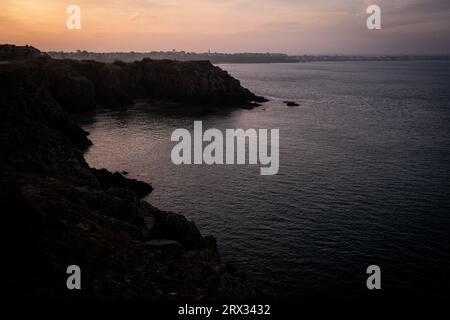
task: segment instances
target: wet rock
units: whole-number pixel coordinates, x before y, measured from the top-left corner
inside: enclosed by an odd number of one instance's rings
[[[293,101],[284,101],[283,104],[284,102],[287,106],[292,107],[299,106],[299,104]]]
[[[177,241],[187,248],[197,248],[201,247],[201,242],[202,238],[200,233],[194,222],[188,220],[183,216],[179,214],[157,210],[154,212],[155,218],[155,224],[152,233],[153,237],[165,238]]]
[[[130,189],[134,191],[139,198],[140,198],[149,194],[154,190],[151,185],[147,183],[133,179],[127,178],[118,172],[112,173],[105,169],[92,169],[93,174],[97,178],[101,185],[104,190],[114,187],[121,187]]]
[[[161,239],[153,239],[155,240],[150,240],[145,242],[145,245],[153,250],[171,251],[172,252],[177,251],[181,248],[181,244],[178,242],[173,240]]]

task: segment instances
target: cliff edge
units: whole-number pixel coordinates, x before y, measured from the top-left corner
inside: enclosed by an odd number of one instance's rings
[[[90,145],[87,133],[70,120],[69,113],[90,110],[98,105],[115,106],[128,102],[139,96],[173,99],[190,103],[243,104],[259,99],[229,76],[208,63],[187,63],[149,60],[128,64],[118,63],[109,65],[88,61],[54,60],[45,57],[28,59],[0,65],[0,166],[2,174],[0,178],[0,206],[2,210],[4,233],[8,242],[2,260],[8,275],[4,280],[4,289],[14,296],[59,299],[193,299],[248,299],[261,295],[244,278],[222,262],[213,236],[203,237],[193,222],[178,214],[160,210],[139,198],[153,190],[149,184],[126,178],[119,174],[90,168],[83,156],[83,150]],[[66,286],[66,270],[69,265],[78,265],[82,272],[82,290],[68,290]]]

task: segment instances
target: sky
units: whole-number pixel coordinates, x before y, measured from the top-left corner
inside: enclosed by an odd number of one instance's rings
[[[450,0],[230,0],[69,0],[0,0],[0,42],[21,45],[29,44],[45,51],[64,51],[83,50],[104,52],[109,51],[134,51],[171,50],[205,52],[280,52],[292,54],[450,54]],[[381,30],[368,30],[366,26],[367,6],[375,4],[381,8]],[[67,15],[66,10],[71,3],[81,8],[81,30],[69,30],[66,26]]]

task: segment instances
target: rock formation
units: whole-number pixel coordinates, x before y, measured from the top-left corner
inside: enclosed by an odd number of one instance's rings
[[[103,299],[169,299],[252,298],[258,293],[231,269],[221,262],[214,238],[202,236],[193,222],[178,214],[159,210],[139,198],[152,191],[151,185],[126,178],[120,174],[90,168],[83,158],[83,150],[90,145],[87,133],[70,120],[69,113],[91,110],[99,104],[115,107],[131,102],[136,97],[154,97],[196,103],[212,103],[235,106],[259,99],[226,73],[206,62],[186,63],[146,60],[129,64],[117,63],[110,65],[88,61],[52,60],[47,57],[0,65],[0,167],[2,174],[0,178],[0,198],[6,247],[2,255],[2,263],[6,271],[2,288],[14,296],[66,299],[98,298]],[[66,285],[66,268],[70,265],[79,265],[82,271],[82,290],[67,290]]]
[[[26,45],[27,46],[19,46],[8,44],[0,45],[0,61],[9,60],[18,60],[31,58],[36,57],[49,57],[49,55],[40,51],[34,47]]]
[[[233,78],[225,71],[207,61],[180,62],[168,60],[155,60],[145,59],[141,61],[129,63],[117,62],[108,64],[92,61],[60,60],[54,60],[50,58],[37,58],[15,63],[3,71],[13,73],[17,78],[21,78],[27,83],[39,80],[46,91],[66,110],[70,112],[77,112],[93,110],[99,105],[110,108],[125,108],[131,105],[135,99],[159,99],[182,103],[188,108],[200,107],[217,108],[228,108],[235,107],[250,108],[256,106],[258,102],[267,101],[262,97],[256,96],[247,89],[242,87],[237,79]]]
[[[289,107],[295,107],[300,105],[296,102],[294,101],[293,101],[283,101],[283,103],[284,103]]]

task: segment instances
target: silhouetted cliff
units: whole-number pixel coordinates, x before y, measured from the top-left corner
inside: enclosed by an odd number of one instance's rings
[[[65,109],[70,112],[77,112],[91,110],[100,105],[112,108],[123,108],[133,103],[134,99],[139,98],[161,99],[183,103],[187,108],[201,105],[210,108],[250,107],[264,100],[241,86],[239,81],[231,76],[225,71],[205,61],[187,62],[178,62],[167,60],[143,60],[138,62],[128,63],[117,62],[112,64],[107,64],[91,61],[55,60],[48,58],[36,58],[4,66],[3,71],[16,78],[20,78],[34,90],[38,81],[41,89],[50,95]]]
[[[10,44],[2,44],[0,47],[0,61],[7,60],[18,60],[31,58],[36,57],[49,57],[48,53],[44,53],[37,49],[31,46],[25,45],[27,46],[18,46]]]
[[[162,211],[139,199],[152,190],[151,185],[126,178],[119,174],[90,168],[84,159],[82,150],[90,145],[88,134],[70,120],[68,113],[93,109],[98,104],[116,107],[131,102],[135,96],[157,97],[197,103],[239,104],[258,99],[226,73],[208,63],[177,63],[166,61],[159,62],[148,60],[130,64],[121,63],[110,65],[94,62],[60,61],[44,58],[0,65],[0,189],[3,233],[9,243],[2,255],[2,264],[6,269],[3,288],[12,295],[46,298],[163,299],[251,298],[258,294],[241,276],[221,262],[214,238],[202,236],[193,222],[178,214]],[[66,287],[66,268],[72,264],[80,266],[82,273],[82,290],[69,291]]]

